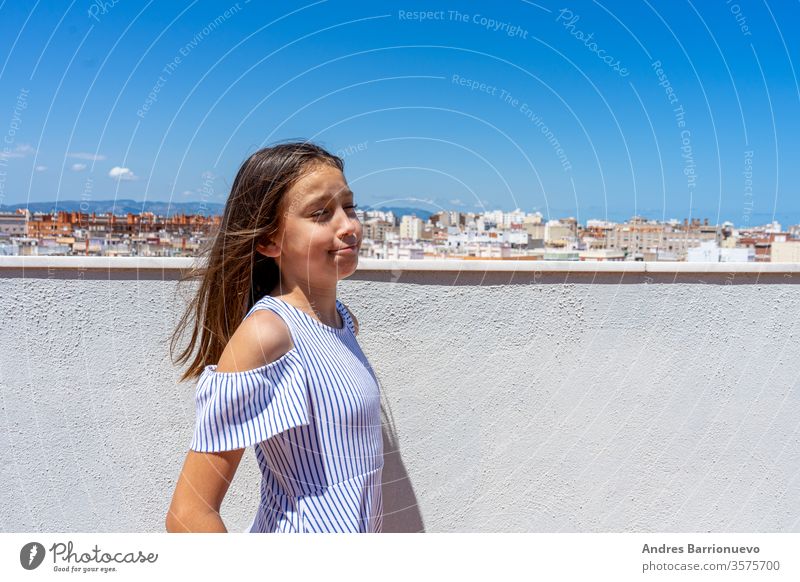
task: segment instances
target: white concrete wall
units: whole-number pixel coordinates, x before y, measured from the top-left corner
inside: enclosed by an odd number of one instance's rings
[[[357,273],[341,283],[339,296],[354,312],[362,325],[359,340],[381,381],[384,397],[386,459],[384,485],[386,531],[486,532],[757,531],[800,531],[800,336],[796,319],[800,309],[800,272],[797,265],[577,264],[442,262],[379,263],[365,260]],[[166,511],[192,432],[194,385],[176,383],[179,372],[169,361],[166,343],[183,302],[175,293],[180,259],[4,258],[0,258],[0,304],[4,321],[0,342],[2,531],[162,531]],[[222,506],[223,517],[232,532],[245,528],[256,508],[259,475],[250,449]]]

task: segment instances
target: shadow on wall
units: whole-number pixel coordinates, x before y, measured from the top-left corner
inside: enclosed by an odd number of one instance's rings
[[[382,434],[384,453],[384,465],[382,482],[384,516],[383,517],[383,533],[420,533],[425,531],[422,517],[419,511],[419,505],[399,450],[395,427],[395,422],[390,410],[389,411],[382,402],[381,409],[382,423],[383,427]]]

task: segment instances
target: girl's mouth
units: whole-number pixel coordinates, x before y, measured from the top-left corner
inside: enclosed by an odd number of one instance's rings
[[[347,255],[356,253],[356,245],[351,245],[353,246],[346,247],[339,249],[331,251],[329,251],[333,254]]]

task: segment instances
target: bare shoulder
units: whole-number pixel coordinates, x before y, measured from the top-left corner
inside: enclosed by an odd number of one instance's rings
[[[263,366],[280,358],[294,347],[288,327],[279,315],[267,309],[258,309],[243,321],[232,336],[223,352],[217,367],[217,372],[236,372],[250,370]]]
[[[357,335],[359,330],[359,326],[358,321],[351,309],[346,305],[343,302],[342,304],[345,308],[353,321],[355,329],[355,334]]]

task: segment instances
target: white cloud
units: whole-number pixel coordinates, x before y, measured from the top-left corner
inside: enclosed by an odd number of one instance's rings
[[[112,178],[121,181],[129,181],[136,180],[137,178],[132,171],[128,168],[116,166],[109,171],[108,175]]]
[[[67,154],[68,159],[69,158],[92,161],[101,161],[106,159],[106,156],[101,154],[95,154],[80,152],[71,152]]]
[[[11,158],[23,158],[35,153],[37,151],[29,144],[20,144],[15,147],[12,151],[6,152],[0,152],[0,157]]]
[[[38,165],[33,169],[37,172],[43,172],[47,170],[47,166],[42,165]]]
[[[87,165],[82,163],[76,163],[71,166],[71,170],[75,172],[81,172],[87,169]]]
[[[453,199],[449,200],[450,204],[454,206],[463,206],[465,205],[463,201],[461,199],[455,198],[457,199]]]

